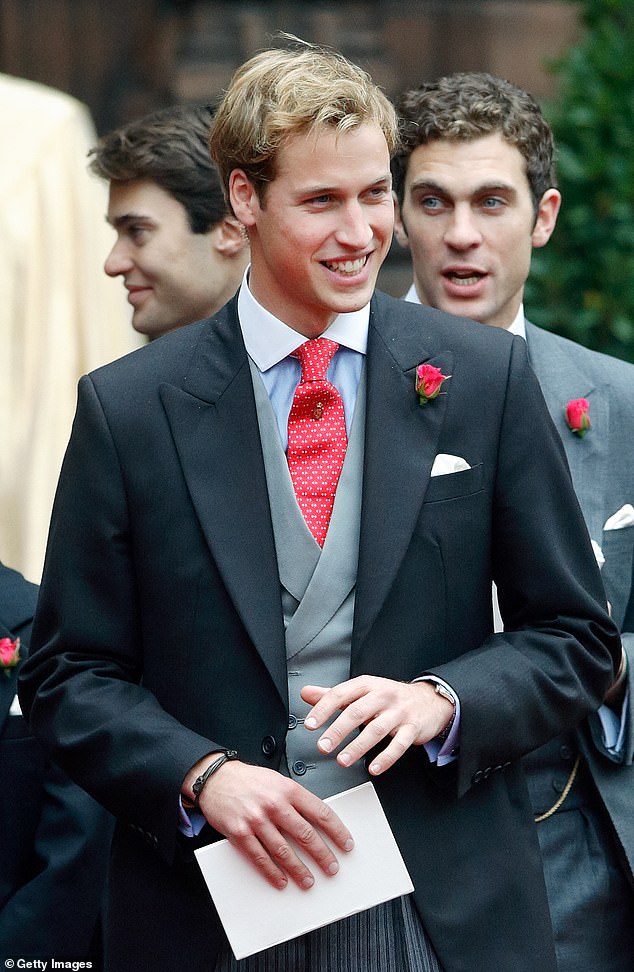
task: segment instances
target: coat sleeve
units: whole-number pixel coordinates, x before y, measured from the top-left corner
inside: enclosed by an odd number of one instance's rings
[[[491,573],[496,584],[505,631],[487,635],[478,647],[433,670],[452,686],[461,700],[461,739],[457,789],[462,793],[515,759],[578,724],[600,704],[621,658],[618,631],[608,616],[601,579],[559,438],[519,340],[514,343],[498,436],[495,479],[491,507]],[[468,550],[457,553],[468,561]]]
[[[153,694],[142,683],[144,633],[138,605],[133,543],[124,476],[107,420],[90,376],[80,382],[77,412],[56,495],[31,652],[20,676],[20,702],[34,732],[69,775],[116,817],[136,828],[170,860],[175,850],[179,791],[184,776],[193,763],[220,746],[187,728],[163,709]]]

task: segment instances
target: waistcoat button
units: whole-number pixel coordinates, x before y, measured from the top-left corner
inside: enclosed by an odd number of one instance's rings
[[[261,748],[264,755],[268,757],[272,757],[274,755],[276,747],[276,740],[272,735],[268,735],[263,738],[261,745]]]
[[[307,770],[306,763],[302,760],[296,760],[292,765],[292,769],[295,774],[301,776],[305,774]]]

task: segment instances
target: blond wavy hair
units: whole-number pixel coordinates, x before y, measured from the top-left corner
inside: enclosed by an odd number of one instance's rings
[[[307,134],[328,128],[344,133],[365,124],[376,124],[384,134],[391,155],[399,146],[398,123],[395,108],[366,72],[335,51],[290,38],[294,42],[291,48],[266,50],[254,56],[236,71],[217,110],[209,141],[210,154],[218,167],[227,197],[231,171],[238,168],[244,170],[263,203],[266,187],[274,180],[279,151],[289,137],[299,134]]]

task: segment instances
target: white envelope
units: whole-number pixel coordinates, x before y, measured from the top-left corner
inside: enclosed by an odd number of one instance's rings
[[[607,531],[612,530],[621,529],[634,524],[634,507],[630,504],[625,504],[605,522],[603,529]]]
[[[310,890],[304,892],[290,882],[282,892],[271,887],[234,847],[224,840],[196,850],[195,854],[235,956],[238,960],[317,928],[413,891],[413,885],[372,783],[368,782],[325,800],[331,806],[353,834],[355,845],[351,852],[337,854],[341,869],[334,877],[326,877],[317,866],[309,865],[316,881]]]
[[[449,474],[467,470],[471,468],[469,464],[461,457],[448,454],[437,454],[434,460],[431,472],[431,477]]]

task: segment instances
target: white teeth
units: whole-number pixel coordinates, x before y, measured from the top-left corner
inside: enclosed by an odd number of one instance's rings
[[[366,261],[366,257],[355,260],[350,260],[339,262],[324,262],[327,268],[333,271],[345,274],[357,274],[364,266]]]
[[[481,277],[478,275],[466,276],[459,276],[455,274],[449,274],[451,279],[455,284],[462,285],[471,285],[477,283]]]

